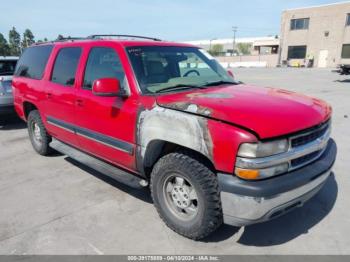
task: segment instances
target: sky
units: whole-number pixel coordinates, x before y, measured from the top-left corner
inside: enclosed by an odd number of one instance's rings
[[[8,0],[1,2],[0,31],[7,39],[9,30],[14,26],[22,34],[26,28],[31,29],[36,39],[55,39],[59,33],[65,36],[87,36],[91,34],[133,34],[157,37],[168,40],[177,41],[196,40],[218,38],[232,38],[232,26],[238,26],[237,37],[255,37],[279,34],[281,12],[287,9],[326,4],[345,1],[327,0],[243,0],[239,1],[229,0],[116,0],[58,0],[54,1],[42,0]]]

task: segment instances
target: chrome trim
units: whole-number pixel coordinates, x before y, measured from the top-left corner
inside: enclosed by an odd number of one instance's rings
[[[330,133],[331,127],[331,120],[328,120],[328,121],[317,128],[316,128],[313,130],[307,131],[300,134],[295,135],[290,137],[289,138],[290,147],[292,147],[292,141],[295,139],[305,136],[309,135],[317,131],[323,130],[324,129],[328,129]]]
[[[290,162],[300,157],[302,157],[317,151],[322,150],[317,156],[308,162],[309,163],[313,161],[319,157],[323,152],[329,140],[330,136],[330,127],[324,135],[318,138],[311,142],[304,145],[292,148],[290,147],[289,151],[271,156],[259,158],[249,158],[237,157],[236,163],[236,167],[243,168],[254,169],[258,169],[265,168],[269,167],[288,162],[289,164],[289,171],[305,165],[307,163],[303,163],[302,165],[291,167]]]

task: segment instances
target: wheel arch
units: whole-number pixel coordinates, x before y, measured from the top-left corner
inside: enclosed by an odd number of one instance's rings
[[[162,157],[168,154],[175,152],[181,152],[195,159],[205,165],[211,170],[215,173],[216,171],[214,164],[207,156],[191,148],[178,144],[163,140],[156,139],[149,142],[146,148],[145,153],[143,160],[142,166],[146,177],[149,177],[155,163]]]
[[[23,111],[25,120],[27,120],[30,112],[34,110],[38,110],[38,107],[33,103],[28,101],[24,101],[23,104]]]

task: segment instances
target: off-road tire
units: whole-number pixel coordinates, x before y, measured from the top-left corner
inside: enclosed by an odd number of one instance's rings
[[[48,134],[46,129],[42,121],[40,114],[38,110],[34,110],[29,113],[27,120],[27,123],[28,131],[31,143],[35,151],[41,155],[45,156],[50,155],[53,151],[53,150],[49,145],[49,144],[52,140],[51,136]],[[40,129],[41,142],[36,141],[34,135],[33,125],[34,123],[38,125]]]
[[[194,157],[182,152],[176,152],[164,156],[158,160],[153,169],[151,175],[151,182],[150,187],[153,201],[159,215],[168,227],[179,234],[191,239],[198,240],[204,238],[216,230],[223,222],[223,218],[219,191],[218,186],[217,178],[213,171],[199,161]],[[190,221],[183,221],[176,217],[171,211],[167,205],[163,192],[164,182],[174,173],[179,174],[191,183],[195,189],[198,197],[198,212],[194,218]]]

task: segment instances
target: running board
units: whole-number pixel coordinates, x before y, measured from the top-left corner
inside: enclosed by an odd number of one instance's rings
[[[147,181],[139,177],[100,160],[70,146],[55,139],[50,143],[50,147],[63,154],[68,156],[77,161],[91,168],[96,170],[105,175],[119,182],[127,185],[134,188],[140,188],[144,187],[148,185]]]

